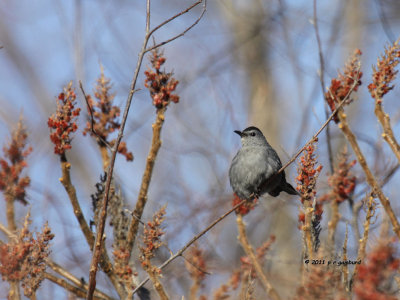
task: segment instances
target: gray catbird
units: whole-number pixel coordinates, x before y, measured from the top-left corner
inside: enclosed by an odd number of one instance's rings
[[[241,137],[242,147],[233,159],[231,165],[229,172],[230,183],[233,190],[240,199],[245,199],[249,200],[253,198],[262,196],[263,194],[267,193],[274,197],[278,196],[282,190],[291,195],[299,195],[292,185],[287,182],[285,177],[285,173],[276,174],[278,170],[282,167],[281,161],[276,152],[270,145],[262,133],[258,128],[251,126],[242,131],[233,131]]]

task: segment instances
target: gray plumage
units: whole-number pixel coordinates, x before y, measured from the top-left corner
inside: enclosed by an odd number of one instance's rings
[[[283,191],[292,195],[300,195],[286,180],[284,171],[277,175],[277,171],[282,167],[281,161],[276,152],[270,145],[260,130],[253,126],[241,131],[235,131],[241,138],[242,147],[233,159],[231,165],[229,172],[230,183],[233,190],[240,199],[245,199],[249,200],[255,197],[259,197],[266,193],[274,197],[278,196]]]

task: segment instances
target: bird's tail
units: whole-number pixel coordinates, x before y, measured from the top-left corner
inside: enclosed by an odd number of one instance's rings
[[[291,195],[294,195],[301,196],[301,195],[290,183],[286,182],[285,183],[285,184],[282,190]]]

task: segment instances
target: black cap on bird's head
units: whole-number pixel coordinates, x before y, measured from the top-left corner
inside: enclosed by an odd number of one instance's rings
[[[250,126],[242,131],[237,130],[233,131],[241,137],[248,136],[256,136],[254,135],[259,134],[263,135],[261,131],[261,130],[254,126]]]

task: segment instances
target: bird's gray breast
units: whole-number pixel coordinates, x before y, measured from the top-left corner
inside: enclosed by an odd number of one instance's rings
[[[268,181],[275,172],[280,169],[281,163],[275,151],[272,153],[263,147],[256,147],[242,147],[234,158],[229,172],[230,182],[235,193],[242,199],[249,199],[254,193],[261,195],[274,189],[281,181],[274,180],[270,184]]]

